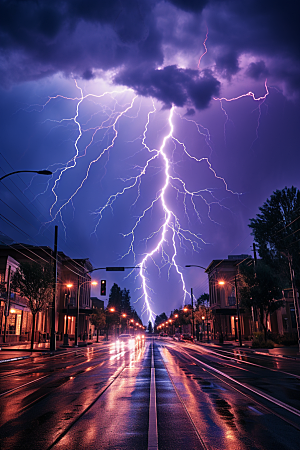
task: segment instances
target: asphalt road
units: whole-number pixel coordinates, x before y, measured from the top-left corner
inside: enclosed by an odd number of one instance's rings
[[[300,448],[300,361],[256,354],[242,350],[218,350],[199,345],[177,342],[167,339],[147,339],[145,345],[119,346],[114,343],[103,344],[53,356],[39,356],[35,358],[2,363],[0,369],[0,429],[1,449],[22,449],[26,450],[63,449],[169,450],[212,449],[266,449],[295,450]]]

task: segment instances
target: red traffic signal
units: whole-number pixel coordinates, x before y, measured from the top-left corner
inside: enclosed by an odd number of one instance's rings
[[[106,295],[106,280],[101,280],[101,286],[100,291],[101,295]]]

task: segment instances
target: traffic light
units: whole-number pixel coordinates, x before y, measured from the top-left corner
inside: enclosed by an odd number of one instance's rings
[[[101,287],[100,289],[101,295],[106,295],[106,280],[101,280]]]

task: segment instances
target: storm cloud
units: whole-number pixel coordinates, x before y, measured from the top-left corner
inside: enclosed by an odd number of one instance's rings
[[[245,77],[256,79],[268,75],[272,82],[282,83],[292,94],[300,89],[299,39],[299,3],[295,1],[281,2],[250,0],[215,0],[189,1],[173,0],[166,1],[152,0],[112,0],[108,2],[97,2],[93,0],[54,1],[12,0],[0,0],[0,84],[5,87],[24,81],[40,79],[61,72],[67,77],[76,77],[86,79],[109,76],[108,72],[112,72],[112,80],[133,88],[141,95],[156,97],[165,104],[185,105],[189,103],[198,109],[207,107],[212,96],[218,91],[220,81],[230,81],[242,71]],[[195,74],[199,57],[203,51],[202,43],[207,30],[209,34],[206,68],[211,71]],[[171,77],[167,83],[167,76]]]

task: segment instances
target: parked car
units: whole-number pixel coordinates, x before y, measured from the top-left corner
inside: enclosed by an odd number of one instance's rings
[[[192,334],[185,333],[183,334],[181,334],[180,339],[182,341],[189,341],[194,342],[194,340],[192,336],[190,335]]]

